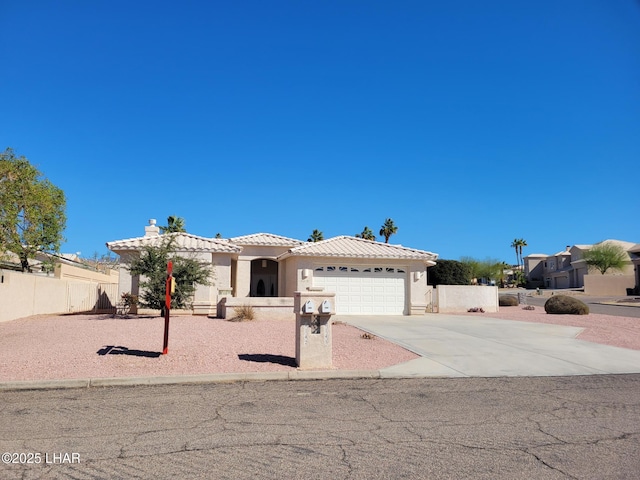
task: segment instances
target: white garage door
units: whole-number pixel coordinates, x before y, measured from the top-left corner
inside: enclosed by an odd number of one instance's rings
[[[357,267],[337,265],[318,267],[314,270],[313,285],[319,287],[324,287],[326,291],[336,292],[336,314],[375,314],[400,315],[404,314],[406,301],[405,286],[406,272],[405,268],[391,267]]]

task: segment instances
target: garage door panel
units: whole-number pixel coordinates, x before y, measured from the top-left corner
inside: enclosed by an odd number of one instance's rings
[[[372,268],[370,272],[358,271],[350,269],[315,270],[313,282],[314,286],[323,287],[328,291],[336,293],[336,313],[341,314],[403,314],[405,310],[406,299],[405,290],[405,271],[400,272],[385,268]]]

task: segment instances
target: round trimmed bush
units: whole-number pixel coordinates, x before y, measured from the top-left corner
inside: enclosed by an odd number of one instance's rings
[[[503,295],[499,296],[499,306],[518,306],[519,304],[518,299],[516,296],[512,295]]]
[[[584,315],[589,314],[589,307],[583,302],[573,297],[562,295],[554,295],[547,300],[544,306],[546,314],[565,314]]]

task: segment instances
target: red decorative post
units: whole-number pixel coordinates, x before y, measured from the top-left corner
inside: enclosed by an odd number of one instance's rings
[[[162,354],[164,355],[168,353],[168,346],[169,324],[170,315],[171,297],[172,271],[172,261],[168,261],[167,268],[166,288],[165,293],[165,320],[164,337],[163,350]]]

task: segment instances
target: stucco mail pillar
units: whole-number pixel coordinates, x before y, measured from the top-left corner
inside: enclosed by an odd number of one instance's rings
[[[326,369],[332,367],[332,346],[331,315],[335,314],[335,293],[327,292],[294,292],[294,311],[296,315],[296,363],[300,369]]]

